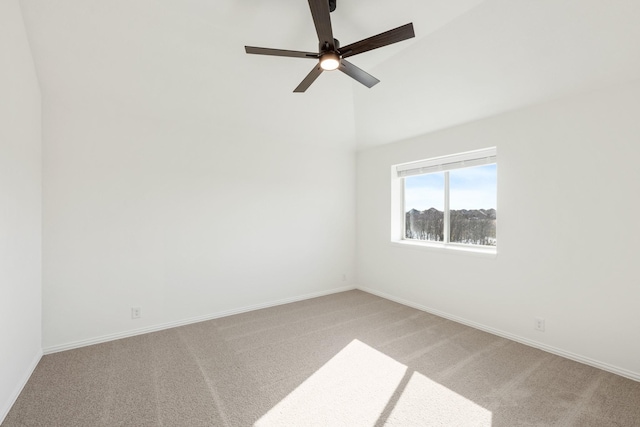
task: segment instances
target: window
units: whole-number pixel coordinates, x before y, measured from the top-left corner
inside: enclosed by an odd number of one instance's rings
[[[497,191],[497,157],[495,148],[480,150],[393,166],[392,175],[395,182],[394,191],[393,240],[435,246],[465,248],[493,252],[497,245],[496,223]]]

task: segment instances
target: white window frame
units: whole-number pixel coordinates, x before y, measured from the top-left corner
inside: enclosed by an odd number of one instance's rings
[[[395,165],[391,167],[392,190],[391,243],[414,248],[433,250],[451,250],[493,255],[497,254],[497,246],[487,246],[450,242],[449,204],[450,200],[450,194],[449,171],[457,169],[492,164],[497,164],[497,147],[492,147],[483,149]],[[408,176],[420,175],[444,171],[444,241],[440,242],[412,239],[405,238],[406,215],[404,203],[404,179]]]

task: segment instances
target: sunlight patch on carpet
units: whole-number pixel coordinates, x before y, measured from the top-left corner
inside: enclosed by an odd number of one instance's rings
[[[490,427],[492,423],[492,412],[440,384],[417,372],[414,372],[394,407],[385,425],[392,426],[461,426]]]
[[[390,426],[461,426],[490,427],[492,422],[491,412],[440,384],[433,381],[418,372],[407,372],[407,366],[355,339],[256,422],[254,427],[295,426],[374,426],[379,421]]]
[[[405,374],[406,366],[359,341],[354,340],[255,423],[255,427],[280,426],[334,426],[338,425],[361,426],[371,426],[375,424]]]

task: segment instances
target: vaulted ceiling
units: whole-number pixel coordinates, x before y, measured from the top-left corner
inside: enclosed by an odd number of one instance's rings
[[[352,62],[382,80],[374,89],[367,89],[341,73],[324,73],[304,95],[291,92],[314,65],[312,60],[245,55],[244,45],[316,51],[317,40],[306,0],[59,0],[28,0],[21,4],[45,103],[52,108],[59,104],[85,108],[105,108],[131,115],[147,116],[167,120],[210,120],[268,129],[304,133],[325,126],[356,140],[360,148],[387,143],[562,96],[637,78],[640,72],[640,3],[636,0],[395,0],[339,0],[337,9],[332,15],[334,34],[344,45],[413,21],[417,38],[353,57]]]

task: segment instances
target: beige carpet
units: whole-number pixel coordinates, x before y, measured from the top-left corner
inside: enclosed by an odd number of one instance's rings
[[[639,383],[361,292],[352,291],[44,356],[2,426],[306,426],[582,426],[640,426],[640,387]]]

